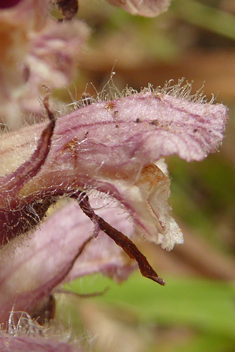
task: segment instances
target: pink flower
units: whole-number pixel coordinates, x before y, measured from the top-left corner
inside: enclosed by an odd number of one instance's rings
[[[0,332],[0,350],[49,351],[82,351],[79,347],[48,335],[31,317],[40,318],[47,309],[50,314],[50,295],[60,284],[81,276],[99,272],[119,281],[126,279],[136,266],[123,253],[122,248],[130,258],[135,259],[143,275],[163,285],[164,283],[131,240],[134,236],[139,234],[169,250],[183,242],[183,234],[172,217],[168,199],[170,192],[170,181],[163,157],[175,154],[187,161],[204,159],[210,152],[216,151],[222,140],[227,112],[226,107],[202,102],[201,96],[190,96],[190,85],[177,86],[154,90],[150,87],[139,93],[128,90],[118,99],[91,103],[90,99],[81,102],[80,108],[70,113],[60,114],[57,119],[49,108],[47,96],[43,104],[50,120],[2,135],[0,141],[0,244],[1,248],[0,275],[0,321],[5,329]],[[39,118],[42,107],[36,102],[43,82],[52,88],[67,85],[75,73],[77,56],[88,35],[87,27],[81,21],[58,23],[49,18],[50,0],[11,0],[7,6],[0,0],[0,38],[2,42],[0,62],[0,113],[11,128],[17,128],[18,118],[22,112],[35,112]],[[113,4],[122,7],[131,13],[152,17],[167,9],[170,1],[156,0],[107,0]],[[64,197],[76,200],[50,217],[38,228],[45,216],[49,207]],[[61,9],[66,20],[70,20],[77,11],[77,1],[67,2],[58,0],[57,4]],[[108,210],[96,199],[96,195],[114,202]]]
[[[131,236],[135,233],[140,233],[149,240],[162,244],[162,248],[172,249],[175,243],[183,243],[183,237],[179,227],[171,216],[168,201],[170,182],[165,164],[161,157],[176,154],[186,160],[202,160],[210,152],[216,151],[222,140],[227,112],[227,108],[220,104],[203,103],[188,94],[189,86],[177,86],[156,91],[147,89],[139,93],[126,92],[124,96],[112,101],[103,101],[83,106],[72,112],[55,118],[49,109],[46,98],[44,104],[51,122],[45,122],[3,135],[1,139],[0,160],[2,166],[0,180],[0,241],[2,245],[2,253],[8,256],[10,251],[18,249],[10,263],[2,257],[0,272],[0,293],[1,321],[6,322],[13,307],[19,311],[26,311],[33,315],[45,302],[51,291],[64,281],[98,271],[120,280],[125,279],[134,268],[121,254],[119,247],[115,248],[100,232],[102,231],[110,237],[132,258],[136,260],[143,275],[159,283],[164,284],[143,255],[126,235]],[[72,204],[47,221],[42,229],[37,231],[28,243],[29,247],[23,247],[21,237],[25,238],[25,233],[32,232],[44,217],[49,206],[63,196],[76,199],[81,209],[93,222],[95,230],[90,229],[87,221]],[[97,214],[94,204],[90,205],[88,195],[95,191],[117,201],[119,209]],[[125,217],[117,227],[120,211],[134,223],[135,231],[128,229],[129,224]],[[180,95],[187,96],[187,100],[182,99]]]

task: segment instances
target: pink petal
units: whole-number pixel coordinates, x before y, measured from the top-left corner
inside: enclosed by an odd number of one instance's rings
[[[110,239],[104,233],[100,233],[97,238],[92,240],[86,247],[74,264],[74,259],[83,243],[93,234],[93,226],[90,220],[82,213],[77,204],[73,202],[53,215],[36,231],[32,237],[27,240],[17,248],[16,252],[10,256],[9,251],[1,251],[0,274],[0,321],[3,322],[7,320],[10,312],[14,306],[14,311],[33,311],[38,302],[42,302],[57,285],[64,281],[69,281],[75,278],[93,273],[102,273],[111,277],[119,281],[126,279],[135,267],[125,256],[120,248]],[[126,215],[114,208],[104,209],[99,210],[99,213],[116,227],[123,231],[130,236],[133,231],[131,223],[126,220]],[[12,243],[13,250],[18,243]]]
[[[20,318],[16,324],[15,321],[14,312],[11,312],[7,328],[4,332],[4,330],[0,331],[0,351],[18,352],[22,351],[29,352],[80,352],[84,351],[79,347],[77,343],[73,342],[69,343],[69,338],[64,331],[53,331],[52,327],[48,326],[44,328],[31,319],[28,314],[20,312]]]
[[[76,347],[63,342],[59,342],[54,339],[49,339],[38,336],[36,337],[30,337],[26,334],[21,336],[11,336],[7,334],[0,333],[0,351],[17,352],[21,351],[28,352],[82,352],[82,349]]]
[[[55,352],[82,352],[83,350],[77,342],[75,338],[71,338],[71,331],[65,331],[47,322],[46,326],[39,325],[37,321],[33,320],[26,312],[17,312],[11,311],[7,323],[1,325],[0,336],[0,351],[19,352]]]
[[[28,55],[24,63],[29,67],[30,73],[28,80],[28,83],[32,89],[36,89],[43,82],[51,88],[66,86],[74,76],[77,69],[78,56],[82,46],[88,38],[89,30],[83,21],[65,22],[57,22],[50,20],[48,20],[43,30],[38,33],[31,33],[31,47]]]
[[[154,17],[167,10],[170,4],[171,0],[107,0],[110,4],[124,8],[126,11],[134,15],[139,15],[149,17]]]

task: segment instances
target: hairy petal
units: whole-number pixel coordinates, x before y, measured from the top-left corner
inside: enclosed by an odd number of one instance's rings
[[[173,96],[150,91],[143,92],[107,102],[101,102],[83,107],[69,114],[60,117],[57,122],[50,152],[46,161],[35,177],[22,187],[18,195],[23,211],[23,204],[33,204],[36,199],[46,197],[73,193],[78,189],[95,189],[113,196],[124,206],[142,232],[150,239],[158,243],[162,243],[164,248],[171,249],[175,243],[182,243],[182,235],[178,227],[169,214],[169,207],[166,202],[169,195],[169,183],[163,163],[156,165],[161,157],[176,154],[187,161],[204,159],[208,153],[216,151],[222,140],[227,112],[227,108],[220,104],[213,105],[190,102]],[[22,130],[17,136],[17,142],[13,133],[2,137],[3,147],[0,158],[4,174],[10,174],[1,177],[0,182],[3,190],[7,191],[7,186],[21,153],[25,156],[29,148],[40,134],[45,124],[39,124]],[[15,165],[9,166],[9,159],[15,160]],[[0,199],[0,204],[6,204],[5,199]],[[12,147],[16,143],[18,147],[17,151]],[[30,159],[33,166],[34,160]]]
[[[79,277],[93,273],[102,273],[118,281],[126,279],[136,266],[127,259],[123,253],[115,243],[102,232],[85,247],[84,251],[78,256],[80,249],[87,240],[89,240],[93,232],[93,226],[89,219],[83,214],[76,203],[72,203],[63,208],[50,217],[44,223],[41,228],[36,231],[33,236],[24,242],[15,252],[10,260],[8,251],[1,250],[0,275],[0,321],[4,322],[8,319],[9,313],[13,308],[17,311],[22,311],[33,312],[36,306],[47,297],[52,290],[59,284]],[[103,209],[98,212],[116,227],[124,231],[127,235],[131,236],[133,229],[131,223],[127,221],[125,214],[119,215],[116,208]]]
[[[29,336],[27,332],[23,333],[18,336],[12,336],[4,332],[0,332],[0,350],[3,351],[15,352],[18,351],[33,352],[31,351],[38,352],[82,352],[82,349],[76,346],[71,345],[67,343],[58,341],[54,338],[46,338],[39,336],[41,335],[35,336]]]
[[[171,0],[108,0],[109,3],[116,6],[124,8],[126,11],[134,15],[139,15],[149,17],[154,17],[167,10],[170,4]]]

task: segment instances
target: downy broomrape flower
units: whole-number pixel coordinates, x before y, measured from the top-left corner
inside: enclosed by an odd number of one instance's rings
[[[82,210],[94,223],[94,232],[89,241],[103,231],[125,250],[129,256],[136,259],[143,275],[162,284],[165,283],[153,270],[144,257],[127,237],[103,220],[90,205],[88,196],[94,189],[117,200],[121,209],[126,212],[136,228],[136,233],[140,233],[149,240],[161,244],[163,248],[172,249],[175,243],[183,243],[183,237],[179,227],[171,216],[168,202],[170,181],[162,157],[175,154],[188,161],[204,159],[209,152],[215,151],[222,140],[227,111],[226,107],[220,104],[203,103],[201,96],[189,97],[190,85],[180,87],[181,81],[178,85],[157,90],[147,89],[139,93],[128,91],[120,98],[110,101],[103,101],[83,106],[72,112],[58,117],[56,122],[45,99],[45,106],[51,121],[38,124],[2,136],[0,160],[2,167],[0,181],[0,244],[9,246],[21,235],[33,229],[43,218],[49,206],[64,196],[76,199]],[[54,287],[68,275],[69,270],[63,277],[55,281]],[[57,233],[52,233],[50,239],[57,242]],[[9,160],[14,160],[14,164],[9,164]],[[35,149],[33,155],[31,149]]]
[[[78,110],[58,115],[57,120],[49,108],[48,97],[43,101],[49,120],[14,132],[3,134],[0,140],[0,240],[1,250],[0,273],[0,321],[8,332],[0,332],[0,348],[32,350],[73,351],[73,346],[49,339],[43,340],[37,333],[33,338],[27,331],[36,327],[29,316],[26,320],[16,316],[16,326],[12,319],[12,310],[28,312],[33,317],[47,305],[50,294],[60,283],[95,272],[100,272],[120,281],[126,278],[135,267],[123,254],[120,247],[132,258],[136,260],[143,275],[163,285],[164,283],[130,239],[139,234],[169,250],[176,244],[184,242],[182,233],[170,213],[168,202],[170,182],[163,157],[175,154],[187,161],[204,159],[210,152],[216,151],[222,140],[227,110],[222,104],[204,103],[201,95],[190,96],[190,85],[181,86],[181,81],[177,86],[154,90],[150,87],[139,93],[128,90],[115,100],[82,101]],[[10,121],[22,111],[38,111],[34,104],[42,83],[48,84],[51,88],[66,85],[73,75],[76,61],[75,54],[87,37],[88,31],[82,22],[58,23],[48,18],[49,1],[15,1],[12,6],[0,12],[0,36],[3,40],[3,54],[0,59],[0,89],[1,115]],[[109,0],[114,5],[121,6],[131,13],[153,17],[166,9],[170,2],[159,1]],[[44,218],[49,207],[63,197],[76,200],[45,221],[41,228],[36,229]],[[89,201],[94,191],[116,201],[117,208],[96,210],[97,204],[95,200]],[[57,1],[68,20],[71,15],[63,5],[64,1]],[[15,252],[9,262],[9,254]],[[14,49],[9,50],[9,41]]]
[[[107,217],[106,221],[96,212],[94,206],[90,205],[88,196],[95,190],[116,200],[121,210],[126,213],[136,228],[135,233],[140,233],[149,240],[161,244],[163,248],[172,249],[175,243],[183,243],[183,237],[179,227],[171,216],[168,201],[170,183],[166,167],[162,157],[176,154],[187,161],[204,159],[208,153],[216,150],[222,141],[227,112],[227,108],[220,104],[203,103],[200,95],[189,97],[190,85],[180,87],[180,83],[174,87],[166,87],[161,90],[146,89],[139,93],[128,91],[121,97],[111,101],[100,101],[84,106],[70,113],[59,116],[56,120],[48,105],[48,98],[44,102],[50,121],[23,128],[19,131],[3,134],[0,141],[0,161],[2,166],[0,180],[0,241],[3,253],[17,246],[19,238],[36,227],[44,217],[49,206],[62,197],[76,198],[81,209],[94,223],[93,233],[88,228],[86,223],[82,230],[81,215],[72,217],[75,209],[69,209],[69,215],[60,214],[45,223],[45,228],[39,231],[29,240],[28,247],[18,248],[10,263],[3,256],[1,264],[0,286],[1,322],[6,322],[12,309],[34,313],[38,306],[43,305],[52,290],[62,282],[80,276],[99,271],[122,280],[134,269],[129,263],[113,250],[109,243],[103,242],[98,232],[102,231],[110,237],[132,258],[136,260],[143,275],[159,283],[164,284],[149,264],[147,260],[128,237],[124,235],[126,227],[116,231],[117,213]],[[69,223],[63,227],[63,219],[68,219]]]

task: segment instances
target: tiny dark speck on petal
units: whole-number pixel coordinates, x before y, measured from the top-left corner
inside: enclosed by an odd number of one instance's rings
[[[159,121],[155,119],[155,120],[150,121],[150,124],[157,126],[159,125]]]
[[[140,123],[141,121],[140,117],[139,119],[138,117],[135,121],[136,123]]]
[[[112,102],[108,102],[104,107],[107,111],[109,111],[113,110],[115,106],[114,102],[110,101]]]

